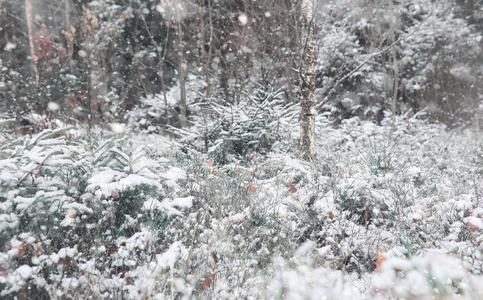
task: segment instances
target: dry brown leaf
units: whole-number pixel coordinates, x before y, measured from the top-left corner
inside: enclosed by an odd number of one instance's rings
[[[35,244],[34,245],[34,255],[36,256],[40,256],[45,254],[45,252],[41,243],[40,242]]]
[[[113,191],[111,194],[111,198],[114,200],[118,200],[120,197],[120,193],[116,191]]]
[[[208,159],[207,162],[206,161],[208,167],[214,167],[214,161],[212,159]]]
[[[205,290],[209,288],[213,285],[214,281],[214,274],[211,273],[205,276],[201,279],[199,284],[199,288],[201,291]]]
[[[98,18],[94,15],[90,9],[86,8],[84,10],[84,16],[87,23],[91,28],[89,29],[97,29],[99,26],[99,22]]]
[[[7,277],[8,274],[6,270],[1,267],[0,268],[0,277]]]
[[[206,164],[209,171],[212,175],[218,176],[219,174],[218,170],[215,165],[214,161],[212,159],[208,159],[210,160],[207,160]]]
[[[288,192],[291,194],[293,194],[297,192],[298,190],[295,184],[294,183],[290,183],[288,187]]]
[[[248,183],[245,187],[245,188],[247,191],[247,192],[251,193],[255,193],[257,190],[257,186],[253,183]]]
[[[465,224],[467,229],[471,231],[483,231],[483,220],[480,218],[474,216],[471,216],[464,218],[464,220],[463,220]]]
[[[111,255],[117,252],[118,250],[118,246],[114,244],[111,244],[107,246],[107,251],[108,255]]]
[[[215,280],[215,276],[218,258],[214,252],[209,258],[210,267],[211,271],[200,280],[198,285],[198,289],[202,291],[207,289],[211,287],[213,284]]]
[[[326,212],[326,217],[332,219],[333,219],[335,215],[333,211],[330,210]]]
[[[17,249],[17,256],[19,257],[23,257],[25,256],[27,251],[27,247],[25,243],[23,242],[21,242]]]
[[[66,266],[69,266],[71,263],[71,258],[69,256],[65,256],[63,257],[59,257],[58,264]]]
[[[376,258],[375,267],[375,271],[380,271],[381,268],[386,259],[383,255],[378,255]]]

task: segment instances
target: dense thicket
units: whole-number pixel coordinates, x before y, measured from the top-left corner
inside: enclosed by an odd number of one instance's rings
[[[157,97],[164,113],[155,121],[177,125],[181,115],[191,115],[195,109],[192,105],[200,97],[217,97],[228,105],[239,103],[243,91],[254,89],[254,83],[271,85],[281,89],[287,102],[296,101],[299,83],[304,41],[299,33],[301,24],[296,1],[283,0],[244,1],[190,0],[174,1],[160,0],[107,1],[55,0],[2,0],[0,4],[0,82],[1,110],[20,116],[30,111],[46,112],[49,102],[59,103],[62,115],[82,120],[103,121],[122,120],[127,111],[142,104],[143,97]],[[337,115],[375,117],[378,110],[387,109],[397,113],[406,113],[408,109],[418,111],[424,109],[446,121],[454,122],[461,116],[470,117],[481,100],[482,22],[481,2],[474,0],[431,1],[427,0],[396,1],[317,1],[315,21],[318,51],[317,76],[317,102],[325,102],[318,110],[329,110]],[[191,93],[189,85],[192,81],[201,82]],[[27,18],[27,3],[32,7],[31,20]],[[177,93],[169,93],[173,87],[179,89]]]

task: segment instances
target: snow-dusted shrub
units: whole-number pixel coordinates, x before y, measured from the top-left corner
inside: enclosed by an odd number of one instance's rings
[[[475,81],[472,63],[477,60],[481,51],[480,42],[482,36],[471,29],[464,20],[456,18],[440,9],[440,16],[436,15],[429,10],[421,14],[422,21],[416,21],[413,26],[409,26],[404,30],[412,33],[401,42],[400,53],[401,82],[403,90],[409,96],[411,101],[416,101],[415,97],[423,91],[430,101],[434,101],[446,112],[454,113],[458,108],[473,103],[466,103],[462,100],[468,96],[467,91],[458,87],[470,85]],[[410,8],[403,10],[403,14],[413,15],[409,18],[416,18]],[[452,88],[444,88],[443,83]],[[426,9],[428,4],[423,5]]]
[[[365,225],[372,223],[376,220],[373,219],[388,217],[389,206],[384,200],[384,194],[380,195],[380,191],[371,188],[366,181],[360,181],[352,180],[347,182],[343,182],[338,185],[338,197],[336,202],[339,207],[348,218],[360,224]]]
[[[179,143],[193,148],[201,152],[209,153],[216,162],[226,163],[254,152],[261,154],[266,153],[283,137],[291,135],[286,125],[294,121],[295,111],[294,106],[286,103],[282,96],[282,91],[271,87],[265,88],[259,87],[242,96],[239,103],[232,104],[220,102],[215,99],[205,98],[197,104],[198,114],[192,118],[192,127],[185,129],[173,130],[176,135],[180,137]]]
[[[322,267],[314,267],[310,259],[306,258],[312,256],[311,252],[315,250],[310,243],[306,243],[299,248],[295,256],[295,261],[291,263],[279,258],[276,260],[274,274],[265,287],[261,289],[259,297],[271,299],[283,298],[286,299],[335,299],[339,300],[360,299],[365,299],[365,284],[364,279],[360,279],[354,274],[348,275],[344,272]]]
[[[17,138],[2,147],[0,178],[0,245],[1,297],[31,290],[41,291],[60,297],[66,292],[76,290],[81,294],[85,293],[79,287],[87,285],[85,275],[126,272],[143,262],[150,253],[139,253],[147,249],[162,249],[175,240],[176,219],[193,206],[193,198],[181,193],[179,185],[187,176],[183,170],[167,165],[161,166],[158,162],[148,158],[142,148],[133,148],[121,140],[93,134],[87,138],[70,136],[78,133],[68,128],[54,130],[45,130],[36,135]],[[4,274],[18,274],[5,280]]]
[[[177,125],[180,111],[179,105],[180,97],[180,87],[178,82],[166,91],[155,94],[150,94],[140,98],[135,107],[128,112],[124,117],[129,127],[132,129],[149,133],[161,133],[166,125]],[[188,112],[191,112],[191,107],[200,97],[199,93],[203,90],[202,85],[203,80],[195,76],[190,75],[186,83],[186,100],[189,107]]]
[[[429,253],[408,259],[397,257],[384,258],[381,262],[378,271],[360,277],[355,274],[350,274],[323,267],[317,267],[311,258],[317,255],[317,250],[310,244],[304,244],[296,251],[300,252],[291,263],[281,259],[276,260],[274,274],[264,289],[261,289],[260,297],[267,298],[285,297],[291,299],[480,299],[483,295],[482,278],[469,273],[464,269],[459,260],[451,256],[438,253]]]
[[[382,262],[379,271],[374,274],[372,279],[373,291],[374,298],[407,299],[479,299],[483,297],[483,281],[481,277],[474,276],[465,269],[459,260],[454,257],[436,252],[432,253],[429,253],[408,259],[396,257],[391,257]]]
[[[445,121],[456,122],[456,115],[468,117],[474,114],[478,96],[478,79],[481,75],[478,62],[481,58],[481,34],[477,26],[470,25],[468,19],[463,19],[458,12],[459,4],[449,1],[435,3],[429,0],[410,0],[398,3],[391,7],[387,1],[362,1],[355,3],[343,0],[334,2],[320,3],[318,62],[318,73],[321,97],[346,75],[352,74],[339,83],[334,94],[323,108],[342,119],[356,115],[372,119],[378,117],[372,112],[391,107],[394,88],[398,88],[397,95],[398,111],[427,109],[433,117],[438,117]],[[392,46],[395,39],[401,40]]]
[[[173,111],[170,107],[165,105],[164,100],[163,94],[157,94],[153,95],[149,95],[140,99],[136,107],[131,110],[127,113],[126,118],[128,123],[131,127],[140,129],[148,132],[153,133],[159,132],[162,125],[169,122],[169,118],[173,118]]]
[[[391,117],[377,125],[355,118],[342,121],[340,128],[321,126],[317,133],[325,139],[318,147],[318,162],[310,163],[299,160],[295,151],[272,151],[266,155],[251,155],[240,162],[218,163],[205,153],[169,144],[169,139],[155,135],[112,136],[74,131],[46,131],[34,137],[3,135],[0,156],[0,285],[2,297],[29,296],[96,298],[151,299],[166,298],[271,298],[279,296],[293,298],[364,299],[431,298],[441,294],[448,298],[478,299],[479,294],[470,286],[481,279],[483,213],[481,209],[481,151],[470,133],[449,131],[443,126],[414,119]],[[435,249],[449,259],[435,259],[426,254],[429,249]],[[438,280],[426,277],[426,281],[413,283],[412,279],[435,273]],[[396,265],[410,266],[400,271]],[[297,123],[287,124],[294,131]],[[447,266],[455,273],[439,277],[448,273]]]
[[[363,49],[360,45],[356,35],[352,33],[339,28],[332,28],[334,29],[328,32],[324,31],[320,33],[321,37],[319,41],[318,64],[318,74],[321,87],[330,87],[342,76],[348,73],[357,67],[361,62]],[[365,74],[371,69],[370,65],[366,65],[364,68],[353,74],[351,79],[355,80]]]

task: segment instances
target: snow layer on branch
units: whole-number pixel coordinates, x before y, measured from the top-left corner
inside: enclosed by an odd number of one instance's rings
[[[155,180],[136,174],[127,174],[123,172],[112,170],[106,170],[100,172],[96,174],[88,180],[89,185],[87,186],[86,190],[93,192],[97,195],[98,198],[107,197],[111,195],[115,192],[120,192],[132,190],[143,185],[150,186],[158,189],[162,189],[160,183]]]
[[[170,215],[182,215],[182,212],[179,210],[185,210],[191,208],[193,204],[194,197],[190,196],[190,197],[167,199],[162,200],[161,202],[155,199],[150,199],[144,202],[143,209],[149,211],[157,210],[162,211]]]

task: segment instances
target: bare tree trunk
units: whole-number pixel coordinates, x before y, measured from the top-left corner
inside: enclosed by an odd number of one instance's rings
[[[208,21],[209,33],[208,40],[204,37],[201,41],[200,47],[202,55],[203,71],[204,75],[206,88],[205,89],[205,96],[210,97],[212,93],[212,88],[210,72],[211,60],[212,56],[213,28],[213,24],[212,9],[211,0],[208,0],[206,4],[204,0],[203,0],[200,9],[201,30],[205,35],[207,25],[204,20],[204,11],[207,10],[208,14]]]
[[[166,37],[165,44],[163,48],[163,51],[162,56],[160,52],[159,51],[160,61],[160,67],[158,73],[158,74],[160,78],[161,87],[163,95],[165,114],[166,121],[169,122],[168,117],[168,105],[169,107],[166,91],[164,72],[164,67],[166,56],[169,39],[169,27],[166,31]],[[154,42],[154,40],[151,34],[151,38]]]
[[[84,44],[87,51],[88,64],[89,70],[89,95],[88,99],[89,103],[89,121],[92,122],[104,119],[105,110],[103,97],[107,94],[107,87],[106,74],[103,60],[104,56],[103,50],[98,45],[99,41],[96,37],[96,30],[98,30],[100,26],[99,20],[89,9],[85,8],[84,10],[85,34],[86,35]]]
[[[70,15],[72,8],[71,10],[71,5],[70,0],[64,0],[64,25],[67,30],[68,30],[71,25]]]
[[[104,102],[103,98],[107,93],[106,75],[104,71],[103,61],[101,53],[95,49],[91,49],[89,57],[90,72],[89,77],[90,93],[92,108],[93,116],[95,119],[99,118],[103,120],[105,111]]]
[[[477,96],[472,99],[474,99],[474,103],[475,111],[473,117],[473,124],[475,135],[475,140],[481,143],[482,138],[481,135],[481,124],[480,126],[481,114],[482,110],[480,108],[482,104],[481,100]]]
[[[71,19],[72,5],[71,0],[64,0],[64,22],[65,30],[63,34],[67,44],[66,47],[67,47],[67,51],[66,55],[68,58],[70,66],[73,67],[75,63],[74,62],[73,58],[74,50],[74,43],[76,31],[74,26],[72,24]]]
[[[301,8],[303,36],[305,36],[305,48],[303,52],[303,67],[301,71],[301,84],[299,93],[299,99],[301,107],[300,119],[301,125],[301,149],[304,159],[310,161],[314,160],[316,155],[315,144],[315,105],[314,96],[316,73],[316,44],[314,36],[314,26],[313,22],[314,8],[314,0],[301,0]]]
[[[28,34],[29,45],[31,58],[31,67],[34,79],[35,85],[39,84],[40,77],[39,72],[37,66],[37,57],[35,51],[35,47],[33,37],[34,32],[33,31],[33,25],[32,0],[25,0],[25,9],[26,19]]]
[[[179,46],[178,52],[179,66],[178,70],[180,90],[180,97],[179,106],[180,110],[179,117],[180,126],[185,128],[187,120],[187,112],[186,89],[186,65],[184,61],[184,53],[182,42],[182,33],[181,22],[182,21],[178,20],[177,24],[178,34],[177,32],[178,38],[178,48]]]
[[[393,65],[393,75],[392,94],[391,109],[394,116],[397,114],[398,95],[399,85],[399,70],[397,54],[397,50],[395,46],[391,50],[391,57]],[[396,8],[393,0],[390,0],[390,7],[392,20],[391,21],[391,43],[394,43],[396,40],[396,32],[398,24],[396,12]]]

